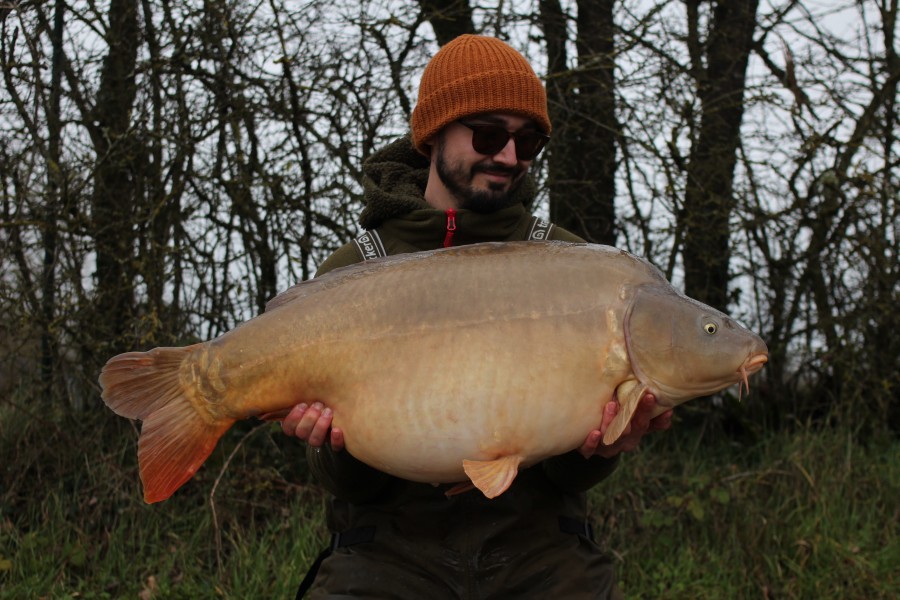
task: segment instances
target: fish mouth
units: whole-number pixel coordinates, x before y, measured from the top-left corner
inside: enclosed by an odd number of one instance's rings
[[[741,370],[747,374],[752,374],[760,370],[768,361],[768,355],[764,353],[759,353],[749,357],[742,366]]]
[[[768,355],[765,353],[758,353],[750,356],[747,359],[741,366],[738,371],[739,401],[742,397],[742,393],[745,388],[749,395],[750,389],[748,376],[757,372],[768,362]]]

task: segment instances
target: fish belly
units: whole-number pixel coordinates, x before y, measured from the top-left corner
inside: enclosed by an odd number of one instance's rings
[[[526,464],[579,447],[590,431],[599,425],[603,406],[612,397],[614,382],[603,380],[600,367],[602,354],[597,343],[589,344],[584,317],[470,326],[450,332],[411,332],[409,337],[371,344],[357,350],[369,354],[368,359],[354,358],[354,365],[372,361],[350,385],[337,390],[331,404],[335,406],[335,424],[344,430],[348,450],[367,464],[407,479],[432,482],[458,481],[463,477],[462,460],[491,460],[505,455],[522,455]]]

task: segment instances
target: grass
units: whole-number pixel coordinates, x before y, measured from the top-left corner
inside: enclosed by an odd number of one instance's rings
[[[48,426],[31,417],[0,411],[0,451],[13,459],[3,466],[0,482],[0,598],[291,598],[306,568],[326,542],[323,520],[324,498],[318,489],[299,480],[296,465],[303,462],[299,447],[269,426],[252,431],[245,427],[229,434],[193,482],[167,501],[149,506],[143,502],[135,462],[135,434],[124,420],[104,416],[91,419],[101,432],[60,416],[58,426]],[[247,436],[223,476],[211,501],[210,494],[230,452]],[[283,475],[292,468],[297,471],[292,481]]]
[[[152,506],[142,503],[135,461],[135,429],[123,420],[100,412],[94,415],[49,414],[40,418],[20,405],[0,404],[0,583],[0,598],[292,598],[305,571],[325,541],[322,494],[302,477],[302,449],[271,426],[242,426],[229,434],[197,477],[169,500]],[[597,536],[618,559],[621,584],[628,598],[689,598],[868,599],[900,597],[900,443],[895,439],[871,440],[862,445],[845,432],[804,430],[768,434],[752,442],[739,443],[676,426],[672,431],[646,439],[640,452],[628,456],[614,476],[590,493]]]
[[[900,444],[895,440],[860,445],[845,433],[803,430],[795,433],[774,433],[747,447],[723,441],[696,444],[685,432],[654,438],[605,484],[592,491],[592,504],[600,535],[619,558],[622,588],[630,598],[797,598],[871,599],[900,597],[900,467]]]

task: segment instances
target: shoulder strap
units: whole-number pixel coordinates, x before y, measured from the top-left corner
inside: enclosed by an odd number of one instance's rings
[[[533,217],[526,240],[530,241],[534,240],[538,241],[542,241],[550,239],[550,233],[554,226],[554,224],[549,221],[544,220],[538,217]]]
[[[387,256],[382,240],[377,231],[373,229],[364,231],[357,237],[353,241],[363,261],[381,257]]]
[[[364,231],[358,236],[353,241],[359,255],[363,261],[381,257],[388,256],[382,240],[376,229]],[[549,221],[537,217],[533,217],[529,226],[526,240],[533,241],[540,241],[549,240],[552,231],[555,225]]]

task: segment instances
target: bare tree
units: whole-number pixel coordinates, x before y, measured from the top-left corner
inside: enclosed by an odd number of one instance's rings
[[[543,0],[540,4],[542,25],[548,53],[547,87],[552,121],[555,127],[554,141],[549,160],[550,215],[555,222],[592,242],[611,244],[616,243],[615,208],[616,184],[616,153],[619,129],[615,107],[615,29],[613,0],[582,0],[577,3],[577,16],[573,19],[565,13],[559,0]],[[570,65],[567,51],[570,19],[576,23],[575,45],[577,56],[576,64]]]
[[[270,296],[311,274],[324,256],[355,234],[362,203],[361,164],[376,150],[407,129],[420,72],[437,47],[464,31],[499,35],[524,52],[546,83],[555,130],[552,145],[535,165],[541,191],[536,209],[591,240],[615,244],[650,258],[690,294],[728,309],[764,334],[773,356],[763,375],[766,401],[750,404],[774,425],[789,419],[856,418],[853,407],[900,430],[896,406],[900,350],[897,346],[898,255],[897,0],[741,2],[564,0],[518,1],[483,5],[449,0],[325,2],[206,3],[111,0],[107,3],[15,3],[0,14],[0,308],[8,317],[0,332],[3,360],[14,390],[40,384],[46,398],[66,398],[74,405],[95,393],[96,370],[114,348],[138,348],[210,338],[260,311]]]
[[[775,362],[772,375],[795,394],[785,394],[797,413],[864,423],[862,413],[896,430],[900,424],[896,407],[900,353],[892,332],[900,323],[895,312],[886,308],[900,295],[898,208],[900,177],[896,133],[896,104],[900,74],[896,47],[897,1],[849,4],[834,8],[842,18],[854,15],[865,25],[860,36],[841,38],[822,28],[820,16],[800,6],[802,18],[790,25],[810,42],[806,60],[800,62],[783,38],[777,40],[781,61],[766,50],[763,37],[755,49],[773,76],[791,91],[790,119],[784,142],[800,148],[783,173],[781,191],[789,202],[760,202],[750,235],[766,269],[770,301],[764,311],[769,315]],[[847,85],[852,73],[864,74],[861,86]],[[844,73],[843,82],[821,77],[825,72]],[[760,197],[772,194],[757,182]],[[881,32],[881,39],[873,38],[871,32]]]
[[[683,232],[683,252],[686,294],[723,309],[728,306],[729,263],[731,230],[730,219],[733,212],[733,181],[742,121],[746,72],[756,26],[757,0],[714,1],[706,36],[700,34],[700,0],[690,0],[686,2],[688,33],[687,43],[690,56],[690,72],[697,84],[700,107],[699,129],[693,138],[688,166],[684,204],[679,216],[679,224]]]

